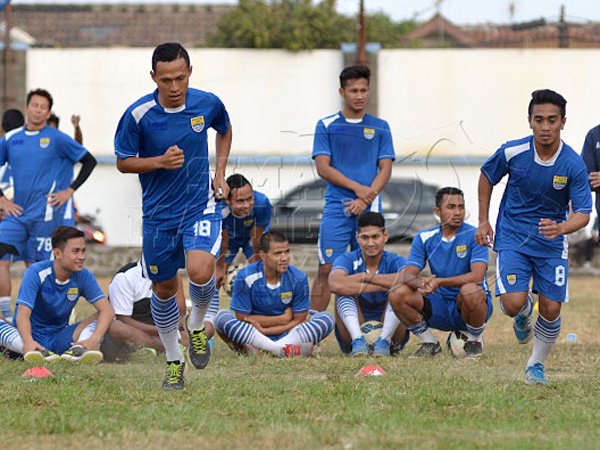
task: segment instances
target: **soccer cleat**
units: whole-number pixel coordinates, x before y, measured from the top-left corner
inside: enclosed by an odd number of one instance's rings
[[[423,343],[417,350],[417,351],[410,355],[409,358],[412,359],[427,357],[434,357],[442,352],[442,349],[438,341],[435,343]]]
[[[525,344],[530,341],[533,335],[531,320],[531,316],[524,317],[526,316],[517,315],[514,319],[513,326],[515,336],[519,344]]]
[[[531,366],[527,367],[525,371],[525,376],[527,384],[533,385],[534,384],[540,384],[545,385],[550,384],[548,380],[545,376],[545,372],[543,364],[539,363],[536,363]]]
[[[60,358],[60,356],[50,351],[44,349],[42,350],[37,350],[28,352],[24,354],[23,359],[27,362],[33,364],[41,364],[46,363],[53,362]]]
[[[197,330],[190,330],[186,320],[186,327],[189,335],[190,341],[188,352],[190,362],[198,369],[202,369],[207,366],[211,355],[211,351],[205,331],[204,327]]]
[[[410,333],[407,329],[405,335],[405,337],[399,342],[395,342],[393,339],[390,346],[390,354],[391,356],[395,356],[397,355],[404,349],[410,338]]]
[[[101,362],[103,359],[103,354],[99,351],[93,350],[89,350],[83,346],[79,345],[75,345],[71,347],[60,356],[60,358],[67,361],[80,363],[85,364],[95,364]]]
[[[351,356],[356,356],[367,355],[369,354],[369,350],[364,336],[362,336],[358,338],[353,340],[352,341],[351,346],[352,344]]]
[[[372,354],[374,356],[390,356],[390,350],[391,346],[389,341],[380,337],[379,337],[373,345]]]
[[[162,386],[162,390],[182,390],[184,387],[184,376],[185,362],[181,361],[175,361],[171,362],[167,362],[167,368]]]
[[[468,341],[465,345],[465,358],[470,359],[478,359],[482,356],[483,352],[483,345],[481,342],[473,341]]]

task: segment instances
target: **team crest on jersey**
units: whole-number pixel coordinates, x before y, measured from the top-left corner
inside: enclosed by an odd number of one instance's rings
[[[155,265],[149,265],[149,269],[150,271],[153,275],[157,275],[159,271],[157,266]]]
[[[50,138],[46,137],[44,138],[40,138],[39,144],[42,149],[44,149],[48,147],[50,143]]]
[[[282,303],[287,304],[289,304],[292,300],[292,296],[293,296],[292,292],[282,292],[281,295],[281,299]]]
[[[194,131],[198,133],[202,132],[204,128],[205,124],[205,120],[204,116],[199,116],[191,118],[191,126]]]
[[[328,247],[325,251],[325,255],[328,257],[331,257],[333,253],[333,249],[329,248]]]
[[[243,223],[245,227],[249,227],[253,225],[254,221],[253,217],[252,219],[248,219],[243,221]]]
[[[73,288],[69,288],[67,292],[67,298],[68,300],[73,302],[77,300],[79,297],[79,291],[77,287],[71,287]]]
[[[512,286],[516,284],[517,280],[517,275],[515,274],[510,274],[506,276],[507,280],[507,283]]]
[[[553,178],[553,185],[554,189],[558,190],[562,190],[567,185],[568,177],[555,175]]]
[[[462,259],[466,257],[467,253],[467,246],[465,245],[460,245],[456,247],[456,253],[458,257],[458,258]]]
[[[366,139],[369,140],[373,139],[375,135],[375,129],[371,128],[364,128],[363,130],[363,134]]]

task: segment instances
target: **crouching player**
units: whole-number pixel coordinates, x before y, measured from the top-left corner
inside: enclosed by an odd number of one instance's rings
[[[0,322],[0,344],[13,352],[23,354],[26,361],[33,363],[49,362],[59,358],[86,363],[94,363],[102,360],[102,353],[98,350],[105,334],[114,316],[112,307],[100,289],[93,275],[83,267],[86,249],[83,232],[72,227],[62,226],[54,231],[51,238],[54,260],[35,263],[26,270],[19,291],[15,313],[16,328],[5,322]],[[96,314],[80,322],[69,325],[69,317],[81,295],[98,310]]]
[[[390,301],[394,310],[402,322],[408,325],[408,329],[420,339],[422,344],[410,358],[432,357],[441,352],[441,346],[429,328],[447,331],[463,331],[468,339],[465,347],[466,357],[475,359],[481,357],[483,348],[482,335],[485,325],[492,313],[493,307],[485,276],[488,263],[488,248],[477,244],[475,238],[476,228],[464,222],[465,216],[465,205],[463,192],[459,188],[446,187],[439,190],[436,195],[434,212],[440,218],[441,224],[419,232],[413,241],[407,264],[400,277],[400,284],[390,292]],[[432,276],[419,277],[420,271],[424,269],[428,262]]]
[[[288,356],[311,355],[312,345],[317,344],[330,334],[334,327],[334,320],[331,314],[327,312],[317,313],[308,320],[309,302],[309,289],[307,275],[290,264],[291,250],[286,236],[278,232],[273,231],[262,234],[260,242],[260,251],[261,261],[251,264],[238,272],[235,279],[231,304],[234,314],[227,310],[220,310],[215,321],[217,331],[226,343],[234,344],[236,348],[243,348],[248,346],[270,352],[277,356]]]
[[[336,296],[336,336],[342,352],[355,356],[371,353],[376,356],[389,356],[402,350],[410,335],[405,326],[401,324],[388,302],[388,290],[397,281],[399,272],[404,268],[406,261],[403,257],[383,250],[388,238],[383,215],[375,212],[366,212],[359,216],[357,222],[357,238],[359,249],[342,254],[334,261],[329,280],[330,289]],[[373,320],[384,323],[381,334],[370,350],[361,331],[361,323]]]

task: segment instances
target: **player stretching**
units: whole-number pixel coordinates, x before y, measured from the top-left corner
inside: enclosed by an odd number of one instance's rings
[[[525,376],[528,384],[548,384],[544,369],[544,363],[559,335],[561,322],[560,316],[561,304],[568,300],[567,284],[568,276],[568,252],[567,235],[583,227],[588,223],[592,202],[586,167],[580,157],[568,145],[561,141],[560,134],[566,122],[566,100],[558,93],[547,89],[534,91],[528,109],[528,121],[534,135],[503,144],[482,166],[479,181],[479,226],[476,240],[483,245],[493,245],[497,253],[497,292],[502,310],[514,320],[515,335],[520,343],[529,342],[532,333],[531,318],[534,305],[528,294],[530,280],[533,276],[533,290],[539,294],[539,315],[533,329],[533,349],[525,370]],[[508,178],[498,214],[495,239],[489,220],[489,206],[493,187],[508,173]],[[567,219],[570,201],[574,213]]]
[[[387,122],[366,113],[366,106],[369,95],[370,70],[365,66],[350,66],[341,71],[339,92],[344,102],[343,110],[319,121],[316,127],[312,157],[315,161],[318,175],[327,181],[323,217],[320,228],[318,245],[319,269],[312,289],[311,308],[318,310],[326,310],[330,299],[330,291],[328,280],[334,260],[351,246],[351,250],[356,250],[358,246],[356,239],[357,226],[355,218],[367,209],[380,212],[380,200],[378,196],[390,179],[393,161],[395,157],[390,129]]]
[[[115,139],[115,153],[117,157],[117,168],[124,173],[138,173],[142,187],[143,217],[143,261],[145,273],[153,282],[151,304],[152,315],[166,352],[167,368],[163,389],[183,389],[184,360],[178,345],[177,325],[180,316],[176,301],[178,268],[186,267],[190,279],[189,290],[193,306],[186,322],[190,336],[189,359],[196,368],[203,368],[208,364],[210,352],[203,324],[204,317],[216,287],[214,278],[215,262],[220,249],[221,217],[216,208],[215,199],[227,198],[228,188],[224,176],[232,138],[230,121],[223,103],[213,94],[188,87],[192,69],[187,51],[179,43],[165,43],[156,47],[153,54],[151,76],[158,89],[143,97],[130,106],[120,120]],[[210,126],[216,130],[216,171],[214,181],[210,175],[208,154],[207,131]]]

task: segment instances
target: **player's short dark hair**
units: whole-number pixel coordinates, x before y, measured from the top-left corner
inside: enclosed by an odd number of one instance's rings
[[[2,120],[2,130],[6,133],[12,130],[20,127],[24,125],[25,121],[23,113],[17,109],[8,109],[3,113]]]
[[[532,111],[534,105],[547,104],[552,104],[558,106],[560,109],[562,118],[566,117],[566,106],[567,102],[565,98],[560,94],[556,92],[549,89],[534,90],[531,95],[531,99],[528,108],[528,114],[531,118]]]
[[[371,73],[370,69],[365,65],[355,65],[344,68],[340,74],[339,78],[340,82],[340,87],[344,88],[346,85],[348,80],[364,78],[367,79],[367,82],[370,83],[370,79]]]
[[[443,187],[436,192],[435,200],[435,204],[437,208],[441,207],[444,195],[459,195],[463,197],[464,200],[464,194],[462,190],[458,188],[454,187]]]
[[[358,216],[357,223],[357,227],[359,230],[364,227],[373,226],[378,227],[385,230],[385,220],[382,214],[375,212],[371,211],[367,211]]]
[[[243,187],[247,185],[251,185],[251,183],[241,174],[236,173],[231,175],[227,178],[226,182],[228,185],[230,190],[229,193],[229,197],[231,197],[233,189],[238,189]]]
[[[152,70],[155,71],[157,66],[158,62],[170,62],[174,61],[179,58],[183,58],[185,61],[188,68],[190,67],[190,60],[189,55],[187,51],[180,43],[172,42],[168,42],[159,45],[154,49],[152,57]]]
[[[56,124],[56,128],[59,128],[60,119],[56,114],[52,113],[49,117],[47,121],[49,123],[54,123]]]
[[[262,233],[260,240],[260,250],[267,254],[270,247],[271,242],[280,243],[289,242],[285,234],[274,230]]]
[[[68,240],[78,238],[84,237],[84,232],[74,227],[66,226],[59,226],[53,231],[51,239],[52,247],[54,249],[64,249]]]
[[[49,104],[49,110],[51,110],[53,106],[53,99],[50,93],[46,90],[39,88],[29,91],[26,97],[26,104],[29,105],[31,98],[35,95],[43,97],[47,99]]]

